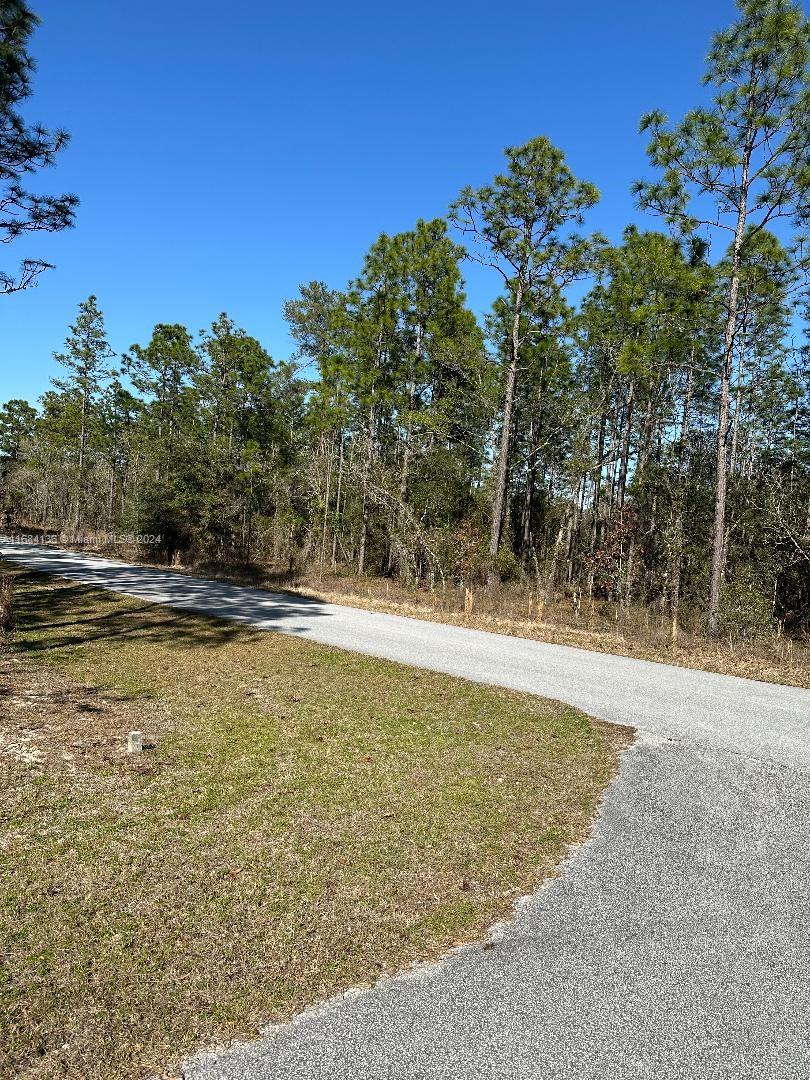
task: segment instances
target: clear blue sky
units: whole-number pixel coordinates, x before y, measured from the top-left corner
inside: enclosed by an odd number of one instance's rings
[[[502,166],[501,148],[544,133],[564,150],[575,173],[599,185],[603,200],[587,221],[614,240],[636,215],[628,188],[645,170],[644,141],[637,131],[639,116],[653,106],[678,116],[700,99],[703,62],[711,34],[734,18],[732,0],[678,0],[677,5],[644,0],[537,0],[498,5],[477,0],[413,0],[409,4],[176,0],[118,3],[107,0],[32,0],[44,23],[31,44],[39,65],[29,117],[72,132],[72,145],[39,185],[46,191],[75,191],[82,199],[76,229],[56,237],[26,238],[0,253],[6,267],[24,255],[44,257],[58,265],[31,292],[0,299],[0,402],[17,395],[36,400],[57,368],[51,355],[62,343],[79,301],[96,292],[116,351],[146,340],[155,322],[182,322],[195,332],[224,310],[279,358],[291,352],[280,308],[301,282],[319,278],[338,288],[358,272],[363,253],[378,234],[410,228],[418,217],[441,215],[464,183],[483,184]],[[477,313],[486,311],[498,287],[494,276],[468,266],[468,296]]]

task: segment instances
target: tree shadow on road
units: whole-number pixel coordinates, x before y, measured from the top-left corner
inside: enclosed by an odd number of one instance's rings
[[[308,620],[326,613],[319,601],[240,588],[227,584],[141,568],[86,568],[81,573],[93,584],[77,583],[37,571],[23,570],[15,571],[15,589],[18,650],[29,653],[71,648],[99,641],[127,638],[179,646],[213,647],[234,639],[259,638],[264,631],[278,629],[282,620],[286,631],[304,633],[307,627],[289,619],[300,615]],[[154,593],[154,600],[115,595],[110,588],[123,592],[136,587],[140,593]],[[162,597],[170,587],[173,607],[163,606]]]

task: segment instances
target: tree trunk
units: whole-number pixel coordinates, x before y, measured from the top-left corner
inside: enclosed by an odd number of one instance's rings
[[[415,405],[416,391],[416,372],[421,364],[423,331],[420,323],[416,329],[416,344],[408,380],[408,418],[404,429],[403,452],[399,495],[401,506],[405,505],[408,499],[409,471],[412,433],[411,428],[411,414]]]
[[[597,446],[597,454],[598,470],[594,477],[594,482],[592,506],[592,515],[588,554],[589,561],[587,583],[587,594],[590,601],[593,597],[596,563],[596,552],[599,541],[601,495],[603,473],[602,461],[604,454],[604,443],[607,418],[603,411],[600,422]]]
[[[78,530],[84,515],[85,504],[84,493],[85,479],[84,481],[85,467],[86,441],[87,391],[84,387],[82,393],[79,447],[77,486],[74,517],[74,531]]]
[[[362,499],[361,524],[358,546],[358,563],[357,572],[360,577],[364,574],[365,564],[365,559],[369,517],[368,510],[368,502],[367,491],[364,484]]]
[[[743,405],[743,388],[745,343],[746,333],[746,317],[743,313],[741,320],[741,338],[738,352],[737,373],[737,383],[735,395],[735,401],[732,424],[731,443],[729,466],[729,472],[733,478],[737,464],[740,421],[740,416]]]
[[[712,543],[712,558],[708,615],[708,631],[711,637],[717,636],[719,629],[720,602],[724,571],[726,507],[730,397],[730,387],[733,364],[739,285],[740,254],[744,236],[747,214],[748,173],[750,153],[747,149],[744,159],[740,190],[740,199],[737,222],[732,249],[731,266],[720,387],[720,398],[716,445],[716,486]]]
[[[334,442],[333,440],[326,456],[326,472],[322,526],[319,564],[320,574],[322,578],[324,568],[329,512],[331,493],[331,485],[334,457]]]
[[[623,419],[623,436],[617,492],[617,499],[620,513],[624,506],[627,479],[629,464],[631,436],[635,397],[635,383],[631,380],[628,390]]]
[[[376,410],[375,406],[376,390],[376,375],[371,387],[371,394],[368,418],[368,440],[363,468],[361,524],[358,546],[358,576],[364,575],[369,521],[369,479],[376,438]],[[382,327],[378,334],[375,351],[374,365],[375,371],[379,371],[382,363],[383,345],[383,332]]]
[[[401,554],[405,549],[405,537],[407,522],[406,508],[409,500],[409,487],[412,434],[411,427],[411,414],[414,408],[416,397],[416,375],[422,356],[422,326],[417,324],[415,353],[412,359],[408,379],[408,416],[404,431],[399,489],[399,505],[397,515],[397,526],[400,534]],[[399,573],[403,581],[407,580],[409,575],[404,559],[400,558]]]
[[[495,488],[493,494],[491,530],[489,549],[490,563],[488,574],[488,585],[498,584],[499,576],[496,564],[504,522],[513,413],[520,340],[520,322],[523,294],[522,286],[518,283],[515,296],[515,306],[510,343],[510,359],[505,387],[501,438],[496,473]]]
[[[683,561],[683,551],[684,533],[683,522],[686,480],[689,472],[689,457],[688,442],[690,426],[690,412],[693,381],[694,345],[692,351],[692,361],[689,368],[680,434],[679,467],[678,485],[676,496],[675,518],[673,532],[673,554],[670,589],[671,642],[674,646],[677,642],[679,633],[679,609],[681,580]]]
[[[653,440],[653,402],[651,398],[646,411],[636,465],[635,476],[637,484],[641,485],[650,455],[650,447]],[[640,515],[636,514],[631,522],[632,531],[630,535],[623,584],[623,599],[626,607],[631,606],[635,567],[637,543],[637,534],[640,524]],[[622,528],[621,544],[624,545],[624,529],[625,513],[624,502],[626,482],[626,469],[625,478],[620,484],[620,496],[619,521]]]
[[[560,522],[553,547],[551,560],[546,580],[545,593],[545,605],[553,602],[560,553],[562,549],[575,503],[575,495],[573,500],[568,504]]]
[[[583,508],[586,483],[586,476],[582,476],[574,493],[574,498],[572,506],[572,512],[569,518],[566,548],[566,581],[569,585],[573,582],[574,570],[574,557],[576,546],[577,533]]]
[[[537,451],[535,443],[535,422],[531,419],[529,434],[529,454],[522,512],[521,533],[521,550],[524,566],[528,568],[528,562],[533,549],[532,540],[532,520],[534,504],[534,492],[536,472],[535,464]]]
[[[334,573],[337,568],[337,562],[338,524],[340,521],[344,463],[344,446],[345,442],[343,429],[340,432],[338,472],[337,479],[337,485],[335,505],[335,515],[332,536],[332,547],[331,568]]]

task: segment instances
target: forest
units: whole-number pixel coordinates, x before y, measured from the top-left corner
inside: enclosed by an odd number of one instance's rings
[[[711,42],[701,103],[677,121],[651,110],[641,121],[650,175],[633,186],[642,216],[614,243],[588,229],[588,214],[600,198],[594,181],[573,175],[563,151],[541,136],[505,151],[503,170],[484,186],[463,188],[443,218],[417,221],[409,232],[378,236],[351,280],[339,289],[314,278],[283,304],[296,349],[290,358],[272,359],[258,339],[222,312],[200,333],[162,322],[120,356],[112,353],[97,297],[84,300],[56,358],[63,370],[37,404],[11,399],[0,410],[0,496],[4,527],[58,531],[68,538],[100,531],[146,538],[143,555],[152,561],[233,569],[253,567],[386,579],[431,590],[454,587],[480,591],[520,582],[539,604],[594,604],[656,613],[675,642],[682,625],[714,637],[803,636],[810,628],[810,353],[806,342],[810,100],[807,79],[808,22],[800,6],[781,0],[738,0],[738,19]],[[483,323],[468,307],[464,290],[465,263],[485,266],[501,292]]]

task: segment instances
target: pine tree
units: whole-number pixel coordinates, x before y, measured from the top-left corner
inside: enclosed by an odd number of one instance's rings
[[[19,108],[32,94],[31,80],[36,65],[27,50],[28,40],[40,21],[23,0],[0,0],[0,186],[0,243],[10,243],[27,233],[58,232],[73,225],[78,200],[75,195],[49,196],[28,191],[24,184],[26,178],[53,164],[70,138],[63,130],[51,131],[38,124],[32,125],[25,122]],[[16,276],[0,270],[0,292],[8,294],[29,287],[49,264],[38,258],[25,258]]]
[[[64,352],[54,354],[54,359],[69,371],[66,379],[53,379],[54,386],[64,395],[67,423],[74,428],[76,451],[76,471],[73,527],[77,528],[82,524],[88,495],[87,475],[89,442],[95,419],[95,406],[105,382],[113,373],[107,362],[115,355],[107,342],[103,315],[97,305],[97,298],[92,295],[80,304],[75,324],[71,325]]]
[[[598,202],[598,192],[594,185],[577,180],[566,164],[562,152],[541,136],[520,147],[506,148],[508,172],[480,189],[465,188],[450,209],[450,220],[471,243],[470,257],[497,270],[503,280],[512,317],[508,340],[508,359],[504,383],[500,441],[493,487],[489,552],[491,582],[498,578],[497,561],[504,526],[516,387],[527,330],[523,315],[525,306],[551,301],[559,290],[585,272],[591,246],[571,231],[572,226],[582,224],[584,212]]]
[[[727,479],[731,432],[731,395],[743,244],[746,237],[784,219],[804,224],[810,212],[810,86],[808,82],[808,20],[800,6],[790,0],[738,0],[740,20],[714,38],[703,82],[713,90],[713,104],[690,111],[679,124],[671,125],[660,111],[643,117],[641,130],[650,131],[649,159],[663,173],[659,181],[638,183],[635,188],[641,205],[659,213],[690,233],[701,226],[726,232],[731,238],[716,436],[716,482],[712,545],[712,562],[707,621],[710,634],[718,634],[725,551]]]

